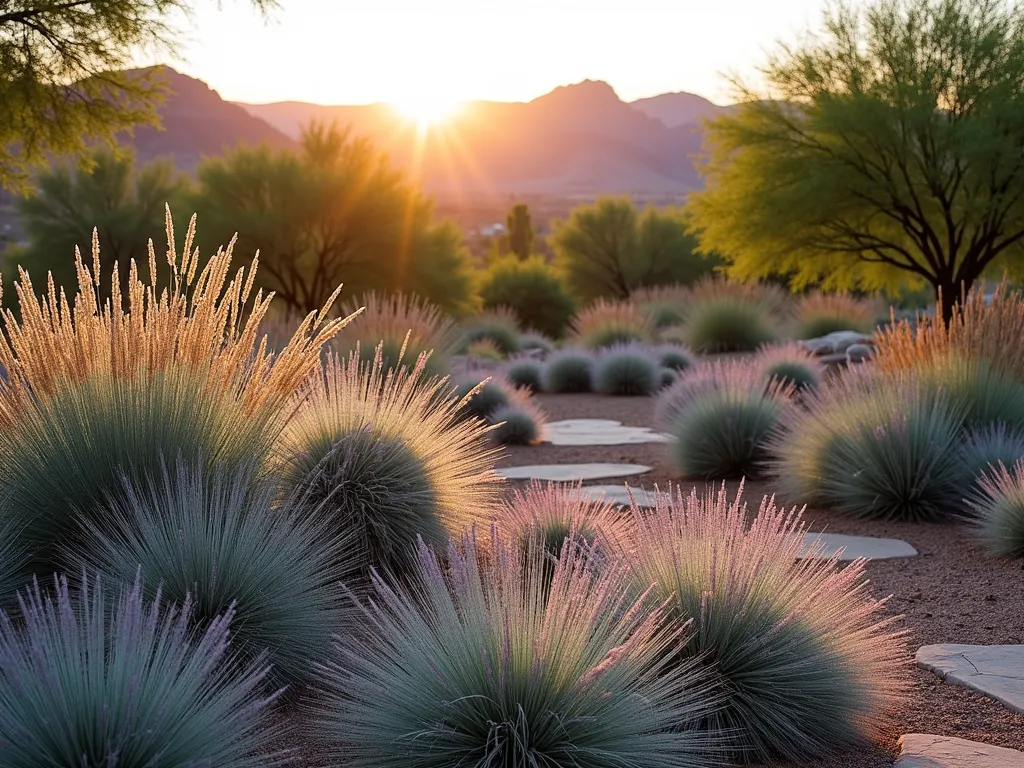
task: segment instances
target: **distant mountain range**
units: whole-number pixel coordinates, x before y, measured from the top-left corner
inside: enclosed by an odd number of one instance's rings
[[[727,110],[691,93],[670,93],[629,103],[622,101],[608,84],[593,80],[559,88],[527,103],[469,102],[446,120],[424,132],[389,105],[325,106],[301,102],[238,104],[227,102],[202,82],[165,68],[171,95],[162,107],[163,130],[139,127],[132,140],[141,159],[171,155],[182,170],[191,170],[203,156],[216,154],[236,145],[266,143],[278,147],[295,147],[302,126],[313,120],[348,124],[355,134],[371,136],[393,161],[417,177],[428,191],[441,195],[472,196],[481,194],[583,196],[606,193],[671,196],[682,194],[701,185],[693,162],[702,142],[701,120]]]

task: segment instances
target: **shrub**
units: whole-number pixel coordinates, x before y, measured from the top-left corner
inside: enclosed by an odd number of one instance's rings
[[[496,425],[491,434],[493,440],[501,445],[533,445],[540,442],[542,435],[544,423],[544,419],[537,410],[520,403],[503,406],[497,409],[492,415],[490,421]]]
[[[556,560],[561,557],[564,543],[570,541],[593,560],[595,554],[604,562],[612,558],[614,549],[628,539],[630,532],[628,517],[609,503],[586,496],[581,493],[581,484],[542,483],[534,480],[527,489],[516,489],[498,514],[497,521],[503,535],[527,551],[532,545],[540,544],[549,555]]]
[[[52,293],[39,299],[27,273],[17,285],[20,321],[12,312],[3,317],[0,335],[0,367],[8,373],[0,383],[0,484],[4,485],[3,517],[23,526],[36,560],[52,568],[56,537],[76,537],[80,513],[97,518],[105,494],[120,486],[122,473],[136,480],[157,479],[162,459],[181,455],[192,463],[225,464],[259,458],[281,429],[283,412],[300,384],[319,363],[320,349],[347,321],[320,322],[328,312],[312,313],[298,327],[289,343],[275,356],[256,344],[257,330],[269,307],[268,300],[250,295],[254,272],[240,269],[230,281],[231,249],[215,254],[200,270],[197,251],[193,250],[194,218],[178,258],[169,213],[167,270],[171,274],[170,289],[159,292],[132,270],[123,286],[115,271],[109,286],[100,286],[98,245],[94,242],[92,271],[77,257],[78,291],[68,302]],[[124,301],[100,302],[102,294],[125,297]]]
[[[682,324],[685,316],[685,302],[689,294],[685,286],[677,285],[664,285],[640,288],[631,293],[630,298],[635,303],[650,317],[654,328],[658,330]]]
[[[688,370],[694,366],[695,362],[691,351],[681,346],[671,345],[664,345],[657,349],[658,362],[661,367],[671,369],[675,371],[684,371]]]
[[[907,520],[942,520],[957,516],[962,510],[964,491],[972,482],[960,458],[962,412],[912,376],[890,378],[848,375],[844,384],[822,388],[816,396],[804,401],[805,408],[791,410],[773,450],[778,458],[776,468],[783,491],[796,500],[856,517]]]
[[[897,708],[906,685],[906,647],[891,627],[894,619],[883,617],[884,601],[875,601],[865,594],[865,562],[860,559],[839,570],[837,558],[798,560],[806,541],[799,511],[778,509],[766,496],[749,528],[741,489],[731,502],[723,489],[699,497],[695,488],[685,499],[677,488],[674,500],[659,499],[653,513],[633,508],[634,543],[619,552],[632,569],[637,590],[654,584],[653,601],[665,600],[677,623],[693,619],[693,634],[677,644],[674,657],[681,664],[697,658],[720,678],[726,695],[725,705],[707,717],[703,726],[713,733],[732,732],[738,737],[734,757],[767,761],[780,757],[799,763],[856,743],[880,731]]]
[[[543,382],[545,391],[553,393],[583,393],[592,391],[593,384],[592,380],[594,363],[593,358],[586,352],[581,350],[565,349],[553,354],[546,363],[543,373]]]
[[[794,323],[794,336],[798,339],[815,339],[837,331],[855,331],[866,334],[872,333],[878,323],[885,315],[885,309],[880,300],[856,297],[843,293],[826,293],[818,291],[802,296],[796,303]]]
[[[470,321],[463,332],[463,343],[468,346],[476,342],[485,340],[491,342],[497,349],[503,358],[520,351],[519,326],[517,317],[513,310],[503,306],[494,308]]]
[[[999,556],[1024,557],[1024,460],[1019,459],[1009,467],[1000,464],[998,468],[982,476],[979,482],[980,493],[967,501],[975,515],[975,525],[991,551]]]
[[[650,340],[652,336],[651,320],[633,303],[626,301],[611,302],[603,299],[599,299],[579,313],[572,324],[572,338],[574,343],[584,348],[592,350],[633,342],[645,342]]]
[[[669,445],[670,457],[675,471],[687,478],[713,479],[759,475],[765,471],[770,458],[769,444],[791,399],[792,389],[777,382],[765,383],[758,369],[750,363],[733,361],[728,363],[718,362],[688,375],[662,395],[659,411],[667,426],[667,431],[676,439]]]
[[[968,476],[978,479],[985,474],[993,472],[1001,465],[1011,467],[1024,457],[1024,435],[1007,429],[1005,425],[999,424],[975,430],[968,434],[960,450],[960,460]]]
[[[601,354],[596,361],[594,373],[594,387],[599,393],[607,395],[634,396],[653,394],[660,382],[658,365],[645,350],[630,346],[625,346],[608,350]]]
[[[538,255],[523,260],[510,256],[499,259],[489,265],[480,284],[480,294],[486,308],[507,307],[514,311],[520,325],[558,339],[565,333],[575,311],[575,302],[558,273]]]
[[[595,768],[683,768],[707,765],[722,748],[718,734],[697,734],[688,726],[712,706],[715,696],[704,678],[692,675],[693,664],[669,665],[665,652],[678,637],[660,630],[661,612],[644,610],[617,567],[595,573],[586,567],[586,554],[567,548],[547,579],[545,553],[537,546],[523,554],[494,535],[486,569],[481,563],[485,555],[472,538],[447,550],[447,573],[423,545],[413,586],[396,589],[375,578],[375,596],[363,606],[374,632],[355,644],[338,646],[336,656],[323,670],[324,694],[318,708],[323,731],[338,757],[378,768],[448,768],[459,764],[502,765],[589,766]]]
[[[239,668],[227,653],[229,624],[234,614],[230,608],[199,636],[190,633],[188,620],[191,604],[161,609],[159,600],[145,604],[139,584],[125,591],[111,610],[98,583],[92,590],[83,582],[80,592],[72,596],[64,580],[55,583],[55,596],[47,595],[34,585],[24,596],[20,622],[0,616],[0,763],[9,768],[35,768],[39,765],[145,767],[157,765],[214,765],[226,768],[253,768],[285,764],[287,755],[270,751],[282,734],[267,714],[273,699],[259,696],[265,672],[258,661]]]
[[[765,381],[777,381],[787,386],[791,385],[797,392],[818,389],[825,373],[824,367],[816,357],[795,343],[786,345],[766,347],[760,350],[756,358],[756,363],[760,368]]]
[[[290,505],[275,506],[276,489],[266,482],[257,482],[249,468],[231,473],[209,473],[182,465],[173,473],[165,471],[162,481],[138,486],[129,483],[109,504],[110,532],[93,527],[83,549],[68,553],[68,559],[79,566],[79,572],[101,573],[108,581],[130,583],[139,568],[148,585],[145,596],[155,598],[158,584],[163,598],[182,604],[191,596],[196,620],[204,627],[234,605],[238,619],[232,637],[232,651],[252,659],[269,650],[273,681],[284,686],[308,681],[313,663],[329,649],[332,635],[343,626],[341,579],[350,577],[360,565],[357,540],[352,531],[326,533],[316,516],[300,518]]]
[[[505,370],[505,377],[512,386],[538,392],[542,390],[543,367],[540,362],[532,359],[524,358],[509,362]]]
[[[761,307],[746,300],[729,296],[710,297],[690,308],[685,327],[685,341],[693,349],[702,353],[752,351],[763,345],[778,341],[779,333],[772,320]]]
[[[357,529],[369,564],[404,573],[409,566],[417,535],[433,546],[443,547],[449,538],[479,522],[490,519],[498,494],[497,476],[493,472],[495,450],[488,446],[488,427],[476,420],[460,420],[459,413],[465,403],[452,397],[446,380],[424,378],[422,358],[411,370],[403,365],[386,373],[381,357],[366,365],[353,355],[344,362],[329,358],[325,371],[309,386],[303,406],[289,424],[282,443],[280,475],[284,489],[300,499],[300,507],[327,519],[326,529]]]
[[[444,376],[450,371],[451,358],[461,343],[461,336],[453,320],[430,303],[414,295],[400,294],[386,295],[370,292],[357,301],[345,303],[343,310],[349,314],[363,309],[357,320],[350,325],[344,335],[338,337],[335,346],[341,357],[358,351],[364,363],[370,364],[379,350],[386,370],[393,370],[402,360],[407,367],[412,367],[423,354],[430,354],[424,368],[429,375]]]
[[[505,356],[496,344],[489,339],[480,339],[469,344],[466,350],[466,355],[484,361],[497,363],[505,359]]]

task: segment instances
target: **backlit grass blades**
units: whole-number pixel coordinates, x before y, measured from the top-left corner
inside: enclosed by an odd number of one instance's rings
[[[653,333],[653,322],[650,316],[633,303],[628,301],[619,301],[615,302],[604,299],[599,299],[578,313],[572,324],[572,336],[573,343],[587,349],[596,350],[616,345],[649,341]]]
[[[755,361],[766,381],[776,380],[785,386],[791,386],[798,392],[818,389],[824,377],[825,368],[815,356],[797,344],[767,346],[758,351]]]
[[[250,659],[266,652],[272,668],[271,678],[275,685],[295,685],[308,681],[314,663],[331,647],[331,636],[343,627],[345,602],[339,582],[352,576],[361,565],[357,532],[328,528],[315,516],[300,518],[287,502],[274,508],[275,488],[267,481],[256,483],[251,470],[212,473],[180,465],[174,473],[165,472],[161,481],[137,486],[129,482],[108,505],[112,524],[107,530],[92,529],[83,549],[68,555],[81,571],[102,573],[110,583],[130,583],[139,567],[147,587],[145,595],[154,598],[158,585],[164,598],[181,604],[191,595],[194,621],[202,628],[233,605],[237,616],[232,634],[232,651]]]
[[[231,606],[198,634],[190,629],[188,600],[181,608],[163,607],[159,598],[145,602],[139,582],[125,589],[113,606],[107,600],[100,586],[82,583],[80,591],[70,594],[66,582],[60,579],[50,594],[33,585],[22,597],[21,617],[0,616],[0,763],[7,768],[38,768],[42,766],[115,766],[119,768],[150,768],[154,766],[216,766],[220,768],[265,768],[292,762],[288,755],[273,751],[282,732],[267,715],[274,697],[262,694],[265,671],[261,659],[239,665],[228,649]]]
[[[357,351],[344,361],[331,357],[321,375],[307,385],[301,408],[287,428],[279,450],[279,475],[284,491],[306,500],[300,503],[319,516],[321,506],[329,527],[347,528],[356,525],[366,547],[367,565],[404,571],[411,563],[418,534],[433,546],[444,547],[449,536],[459,536],[477,523],[488,522],[496,506],[500,480],[493,470],[497,449],[489,444],[491,428],[478,419],[462,417],[466,400],[453,397],[447,380],[424,376],[425,356],[410,366],[385,367],[378,350],[377,358],[369,363],[361,362]]]
[[[892,629],[895,618],[883,616],[884,602],[870,598],[864,573],[865,561],[858,560],[840,569],[836,559],[797,559],[804,546],[804,527],[798,511],[779,509],[767,496],[750,524],[740,491],[730,500],[723,485],[721,491],[683,496],[678,487],[673,499],[659,498],[654,511],[633,509],[633,544],[622,548],[621,559],[629,564],[638,590],[654,583],[654,600],[668,600],[670,613],[680,622],[693,618],[692,635],[676,643],[675,657],[680,664],[699,659],[715,672],[728,696],[725,706],[708,715],[703,724],[712,733],[731,731],[739,736],[735,758],[756,761],[780,757],[799,763],[857,743],[878,731],[898,707],[906,682],[906,650],[899,634]]]
[[[566,547],[552,574],[545,574],[546,554],[538,547],[524,553],[492,532],[490,549],[483,549],[472,537],[446,551],[447,573],[424,545],[414,580],[407,588],[395,588],[375,578],[375,596],[362,605],[369,630],[358,644],[338,647],[333,660],[322,668],[323,693],[316,702],[318,727],[333,748],[331,756],[364,768],[450,768],[454,766],[544,766],[548,768],[686,768],[716,764],[723,740],[722,734],[693,731],[693,721],[709,715],[719,696],[690,664],[669,665],[668,649],[681,642],[680,631],[664,631],[662,613],[632,592],[618,567],[592,572],[584,552]]]
[[[1001,465],[985,474],[979,481],[980,491],[967,501],[975,516],[974,524],[990,550],[997,555],[1016,557],[1024,557],[1024,458],[1009,466]]]

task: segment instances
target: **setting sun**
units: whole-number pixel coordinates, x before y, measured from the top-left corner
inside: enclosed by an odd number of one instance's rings
[[[419,95],[394,101],[393,107],[422,128],[442,122],[453,114],[459,106],[458,101],[426,95]]]

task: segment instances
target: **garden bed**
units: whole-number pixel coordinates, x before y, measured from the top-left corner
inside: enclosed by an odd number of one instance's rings
[[[875,596],[893,595],[887,609],[894,615],[904,615],[909,644],[907,658],[913,685],[896,724],[881,744],[814,763],[804,763],[800,768],[873,768],[891,765],[897,753],[896,740],[904,733],[929,733],[956,737],[1024,751],[1024,716],[1012,713],[985,696],[941,681],[937,676],[914,666],[913,654],[920,646],[939,643],[976,644],[1024,644],[1024,566],[1017,560],[996,558],[988,555],[969,530],[957,525],[853,520],[821,509],[809,509],[805,516],[812,530],[903,539],[919,551],[918,557],[868,563],[867,570]],[[546,463],[615,462],[651,465],[652,472],[630,480],[630,484],[649,488],[655,484],[663,488],[674,481],[663,444],[581,447],[544,445],[506,448],[500,467]],[[613,419],[630,426],[653,427],[654,398],[619,398],[589,395],[538,395],[538,401],[552,420],[584,418]],[[770,482],[747,482],[745,497],[755,511],[762,496],[776,492]],[[608,484],[620,481],[599,479],[592,484]]]

